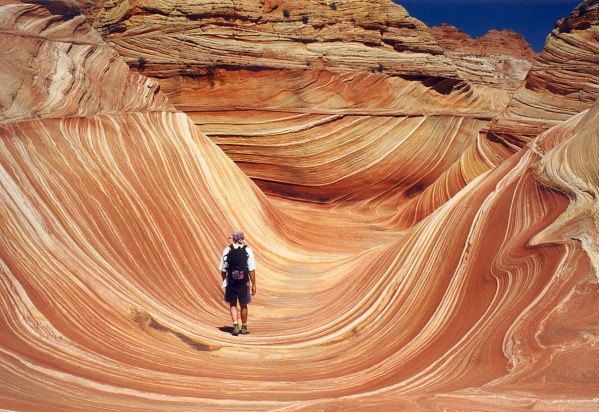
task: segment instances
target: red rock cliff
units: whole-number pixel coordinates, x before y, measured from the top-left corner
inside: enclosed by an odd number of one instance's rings
[[[452,25],[443,24],[439,26],[431,28],[431,32],[441,47],[451,51],[467,52],[480,55],[485,54],[498,54],[531,61],[535,56],[535,54],[522,35],[511,30],[505,29],[500,31],[496,30],[490,30],[484,35],[476,38],[472,38],[467,34]]]

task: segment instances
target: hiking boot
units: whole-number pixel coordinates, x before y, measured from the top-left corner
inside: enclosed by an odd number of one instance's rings
[[[237,336],[239,334],[240,330],[238,324],[234,324],[233,327],[232,335],[235,336]]]
[[[248,333],[247,330],[247,325],[242,325],[241,332],[242,335],[246,335]]]

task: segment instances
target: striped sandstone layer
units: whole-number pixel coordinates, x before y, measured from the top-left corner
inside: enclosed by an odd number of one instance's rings
[[[446,197],[425,200],[400,223],[409,226],[451,197],[497,157],[504,158],[504,147],[490,143],[477,144],[479,132],[502,111],[531,63],[509,56],[498,57],[505,72],[498,75],[497,65],[476,58],[457,64],[437,42],[428,27],[408,15],[404,8],[385,0],[367,2],[345,1],[327,3],[318,1],[283,2],[254,0],[236,4],[224,2],[108,2],[94,24],[109,44],[113,45],[131,66],[156,79],[175,106],[184,112],[268,194],[305,201],[335,205],[340,201],[380,212],[381,219],[388,218],[450,170],[467,153],[474,163],[450,179]]]
[[[599,98],[599,3],[593,0],[585,0],[566,17],[558,22],[548,37],[544,49],[537,57],[523,84],[517,90],[503,114],[489,126],[488,137],[500,141],[507,146],[517,150],[533,138],[549,128],[590,107]]]
[[[124,62],[99,40],[80,42],[93,35],[79,18],[41,5],[1,0],[2,34],[12,40],[0,58],[2,66],[20,68],[2,72],[11,88],[0,88],[3,115],[0,130],[0,407],[12,410],[145,411],[218,410],[427,409],[527,409],[590,410],[598,408],[597,303],[598,130],[599,108],[597,104],[550,129],[502,164],[473,176],[465,188],[401,233],[350,201],[335,210],[268,197],[183,113],[174,111],[154,81],[124,70]],[[250,335],[234,338],[223,327],[229,324],[215,264],[232,228],[242,226],[258,260],[258,292],[251,307]],[[447,123],[430,116],[420,116],[429,140],[443,142]],[[454,119],[455,136],[465,123],[474,119]],[[420,162],[430,165],[440,161],[423,153]],[[380,122],[412,122],[392,116]],[[260,128],[259,118],[249,112],[253,126]],[[422,137],[410,143],[416,153]],[[52,79],[40,88],[35,79]]]
[[[174,2],[154,0],[123,2],[108,0],[96,20],[95,27],[127,60],[139,65],[138,57],[146,58],[144,70],[149,75],[170,76],[174,73],[188,73],[194,69],[200,71],[211,63],[217,66],[254,69],[305,69],[312,68],[359,72],[377,69],[380,62],[386,70],[397,74],[458,79],[454,66],[435,42],[427,27],[419,21],[410,17],[404,9],[386,1],[342,1],[328,4],[322,1],[306,0],[292,2],[251,0],[236,4],[231,2],[198,2],[187,0]],[[337,47],[340,42],[346,42],[346,48]]]
[[[474,38],[471,37],[454,26],[447,24],[443,24],[431,28],[431,32],[441,47],[446,50],[458,52],[471,53],[477,55],[502,55],[530,61],[536,56],[534,52],[521,34],[508,29],[500,30],[490,30],[484,35]]]
[[[454,26],[444,24],[431,28],[431,32],[441,47],[445,49],[445,54],[453,60],[461,77],[476,85],[481,89],[490,86],[496,89],[506,89],[510,91],[509,97],[523,81],[532,64],[535,55],[529,44],[525,40],[523,36],[510,30],[491,30],[484,35],[474,39]],[[495,91],[496,96],[501,94]]]
[[[536,58],[524,81],[518,88],[503,113],[482,129],[475,144],[466,151],[458,162],[423,193],[422,199],[414,199],[401,211],[397,220],[401,222],[415,221],[412,216],[421,216],[435,204],[439,204],[444,188],[452,186],[446,182],[456,182],[461,176],[476,175],[499,165],[541,133],[588,108],[594,103],[599,95],[599,19],[598,14],[599,4],[595,1],[584,1],[567,17],[557,22],[554,29],[548,38],[544,49]],[[422,210],[423,203],[429,205]],[[470,173],[463,172],[470,169]]]

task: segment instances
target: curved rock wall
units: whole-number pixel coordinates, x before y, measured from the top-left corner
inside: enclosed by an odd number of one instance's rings
[[[548,37],[543,51],[539,54],[523,84],[519,87],[502,116],[490,125],[488,133],[490,138],[504,141],[506,145],[513,146],[516,150],[530,140],[549,128],[591,106],[599,95],[599,61],[597,52],[599,27],[598,20],[599,5],[596,1],[585,0],[567,17],[557,22],[555,27]]]
[[[74,6],[46,8],[32,4],[5,1],[2,5],[1,23],[3,30],[3,41],[0,46],[3,58],[0,62],[2,81],[2,94],[0,98],[0,121],[10,121],[33,118],[56,118],[93,115],[103,113],[119,113],[143,110],[175,110],[162,93],[158,94],[158,84],[129,70],[113,49],[104,43],[99,35],[90,28]],[[31,15],[36,16],[41,23],[31,24]],[[71,18],[64,21],[64,13]]]
[[[125,63],[98,39],[79,45],[83,17],[70,15],[71,8],[2,1],[2,35],[46,51],[18,60],[23,50],[15,45],[0,57],[1,66],[23,69],[3,72],[8,84],[20,84],[16,95],[7,87],[0,88],[3,116],[0,127],[0,407],[13,410],[144,411],[198,410],[447,409],[596,409],[599,384],[596,350],[597,304],[597,128],[598,104],[554,126],[513,156],[500,163],[501,143],[475,137],[484,120],[474,116],[417,116],[245,111],[243,138],[229,128],[231,112],[208,112],[176,113],[153,81],[122,69]],[[291,151],[281,173],[291,181],[300,170],[328,185],[338,207],[327,208],[265,195],[194,123],[206,129],[223,144],[271,157],[271,146],[284,143]],[[250,335],[231,337],[216,264],[230,230],[241,226],[257,255],[259,289],[250,308]],[[397,230],[396,213],[408,182],[415,199],[445,199]],[[398,187],[381,191],[371,199],[351,187],[341,165],[355,163],[358,181],[389,182],[377,176],[391,175]],[[297,147],[303,141],[328,135],[340,143],[319,153]],[[319,164],[342,177],[333,185],[319,174]],[[95,64],[68,70],[80,55],[88,56]],[[279,138],[269,141],[263,129],[277,130]],[[60,31],[60,42],[44,31],[50,27]],[[430,181],[426,189],[412,186],[415,181]],[[39,85],[36,78],[63,79]],[[71,92],[55,98],[67,83]]]
[[[399,205],[423,192],[440,176],[455,173],[449,170],[466,151],[479,158],[498,157],[493,153],[482,153],[480,148],[466,149],[476,142],[481,129],[504,109],[530,63],[508,56],[456,61],[451,59],[424,24],[410,17],[403,8],[388,1],[373,2],[245,2],[241,5],[199,2],[108,2],[94,25],[131,65],[143,73],[156,78],[175,106],[186,113],[216,143],[267,193],[304,201],[334,204],[339,200],[359,202],[369,198],[388,214],[396,214]],[[417,204],[428,204],[401,224],[418,220],[449,198],[444,196]],[[425,163],[426,151],[439,149],[444,144],[442,157],[432,166]],[[454,176],[450,195],[455,194],[469,178]],[[420,146],[423,155],[409,158],[413,145]],[[425,165],[421,171],[404,172],[416,164]],[[474,166],[463,174],[471,175],[480,167]],[[362,124],[355,128],[346,126],[358,121]],[[438,140],[427,137],[447,133]],[[359,189],[365,180],[369,190]],[[341,142],[357,142],[355,147]]]

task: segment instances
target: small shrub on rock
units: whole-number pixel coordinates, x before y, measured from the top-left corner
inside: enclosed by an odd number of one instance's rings
[[[147,63],[147,60],[143,57],[139,57],[137,61],[138,61],[138,66],[139,70],[144,70],[145,67]]]

